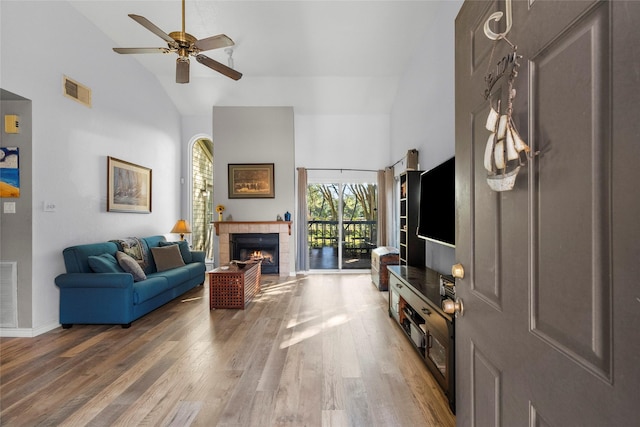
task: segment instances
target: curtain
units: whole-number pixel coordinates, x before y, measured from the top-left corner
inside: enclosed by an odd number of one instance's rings
[[[296,215],[296,245],[297,249],[296,262],[296,271],[301,272],[308,271],[308,249],[307,244],[308,238],[307,215],[307,170],[304,168],[297,168],[298,174],[297,192],[298,204]]]
[[[387,237],[386,245],[392,246],[397,245],[396,240],[397,233],[396,232],[397,228],[394,220],[395,216],[394,214],[396,205],[394,196],[395,180],[393,167],[387,167],[384,172],[385,176],[384,184],[385,186],[383,191],[385,192],[387,203],[385,207],[386,217],[386,228],[385,232]]]
[[[378,233],[377,246],[387,246],[388,239],[387,232],[387,204],[388,206],[385,182],[385,170],[378,170],[377,175],[378,202],[377,211],[377,227]]]

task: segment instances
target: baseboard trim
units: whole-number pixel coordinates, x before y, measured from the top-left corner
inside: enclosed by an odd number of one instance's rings
[[[60,323],[51,324],[36,328],[0,328],[0,337],[11,337],[32,338],[50,331],[59,327],[60,327]]]

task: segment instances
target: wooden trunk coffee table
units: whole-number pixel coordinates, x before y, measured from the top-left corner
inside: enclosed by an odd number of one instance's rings
[[[227,308],[244,309],[247,303],[260,291],[261,269],[261,262],[255,262],[257,263],[247,264],[244,268],[240,268],[234,264],[229,265],[226,269],[220,267],[208,272],[209,280],[210,309],[217,308]]]

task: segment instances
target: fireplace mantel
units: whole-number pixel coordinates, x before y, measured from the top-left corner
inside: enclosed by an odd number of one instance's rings
[[[230,263],[230,235],[237,233],[277,233],[279,236],[279,269],[280,275],[288,275],[290,270],[290,249],[289,242],[291,234],[291,227],[292,221],[213,221],[217,235],[219,239],[218,255],[219,265],[224,265]]]
[[[230,226],[235,224],[240,225],[271,225],[276,224],[274,225],[287,224],[288,226],[288,234],[291,235],[291,227],[292,221],[214,221],[213,223],[215,227],[216,231],[216,235],[220,236],[220,226],[223,225],[230,225]]]

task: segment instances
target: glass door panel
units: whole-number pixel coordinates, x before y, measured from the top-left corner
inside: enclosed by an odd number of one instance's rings
[[[308,236],[309,266],[310,270],[327,269],[339,269],[339,251],[340,231],[339,224],[340,212],[340,184],[309,184],[307,189],[308,221]]]
[[[376,247],[377,237],[377,190],[375,184],[357,184],[349,183],[343,185],[341,226],[342,234],[342,246],[341,269],[369,269],[371,265],[371,251]]]

